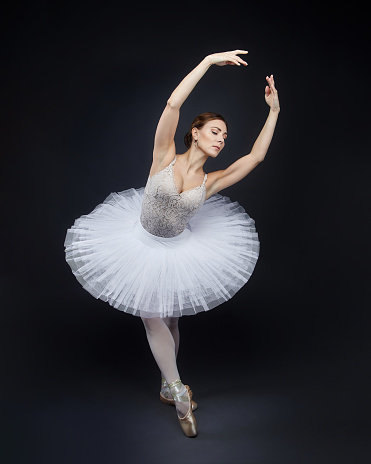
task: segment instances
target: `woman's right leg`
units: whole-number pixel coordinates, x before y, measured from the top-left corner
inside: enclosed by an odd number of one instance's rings
[[[177,357],[179,349],[180,340],[180,336],[178,323],[179,321],[179,317],[168,317],[163,319],[165,323],[169,329],[172,336],[174,340],[175,346],[175,356]]]

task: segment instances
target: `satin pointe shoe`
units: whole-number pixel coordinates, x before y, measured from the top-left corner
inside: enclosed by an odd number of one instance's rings
[[[161,382],[160,401],[164,403],[164,404],[168,404],[174,406],[175,406],[175,402],[171,395],[171,394],[168,383],[164,377],[162,377]],[[192,411],[195,411],[198,407],[197,403],[192,399],[193,395],[192,391],[188,385],[185,385],[188,391],[191,401]]]
[[[188,437],[193,437],[197,436],[197,423],[195,418],[192,412],[190,396],[186,387],[181,381],[182,380],[178,379],[168,385],[172,396],[175,402],[177,408],[177,412],[178,420],[180,424],[184,434]],[[178,409],[183,402],[183,406],[187,405],[187,412],[183,415],[179,416]]]

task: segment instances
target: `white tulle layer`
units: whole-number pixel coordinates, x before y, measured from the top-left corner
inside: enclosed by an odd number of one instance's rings
[[[111,194],[89,214],[81,216],[67,232],[65,243],[66,259],[78,281],[93,296],[107,302],[115,308],[142,317],[162,317],[190,315],[211,309],[230,299],[250,278],[258,258],[260,245],[255,227],[255,222],[238,203],[218,194],[209,198],[190,221],[188,228],[177,237],[163,238],[152,235],[143,228],[139,220],[144,189],[133,189]]]

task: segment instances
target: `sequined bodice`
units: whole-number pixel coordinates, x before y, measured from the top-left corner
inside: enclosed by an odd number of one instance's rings
[[[162,237],[172,237],[178,235],[183,232],[191,218],[203,204],[205,200],[206,190],[205,184],[207,179],[207,174],[205,174],[203,182],[200,186],[178,193],[175,183],[174,172],[174,165],[178,156],[175,156],[174,160],[166,167],[162,170],[154,175],[149,177],[144,192],[142,208],[140,220],[143,227],[151,234]]]

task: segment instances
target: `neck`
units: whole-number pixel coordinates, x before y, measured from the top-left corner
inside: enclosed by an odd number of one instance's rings
[[[187,173],[195,173],[200,170],[203,170],[203,166],[205,163],[208,157],[203,151],[193,145],[192,145],[190,149],[181,156]]]

